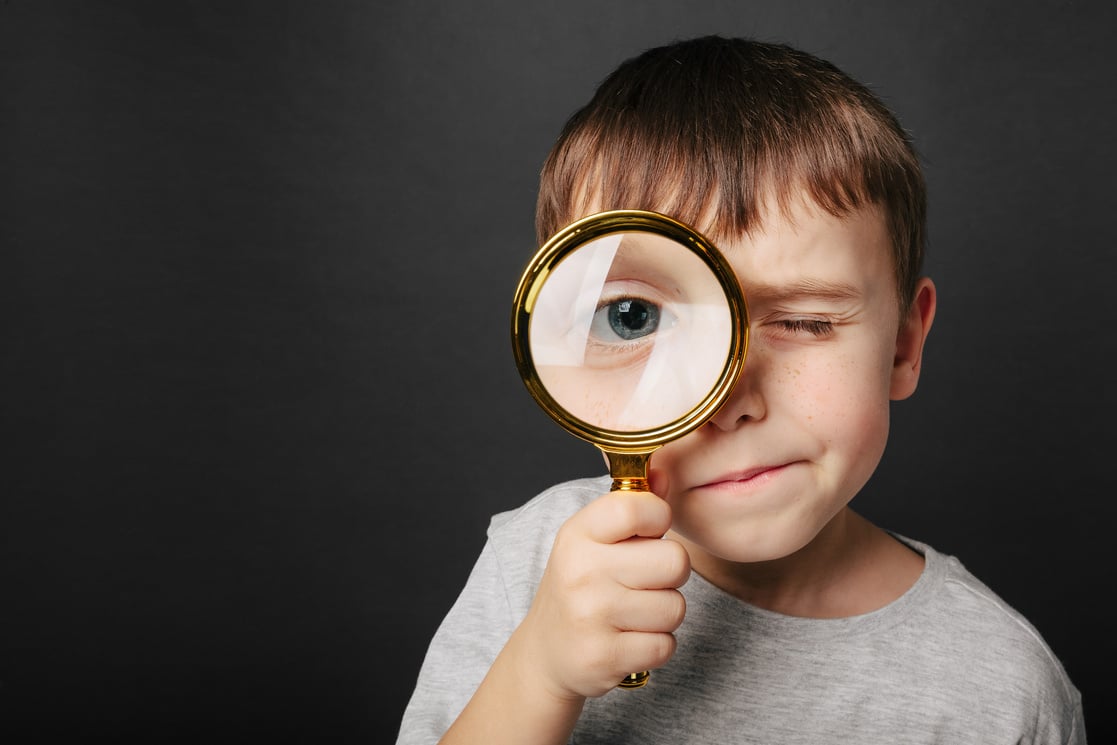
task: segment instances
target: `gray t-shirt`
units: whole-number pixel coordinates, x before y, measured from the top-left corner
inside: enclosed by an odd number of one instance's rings
[[[677,632],[677,652],[665,667],[654,670],[647,687],[635,690],[617,689],[587,702],[570,743],[712,743],[844,743],[901,745],[907,743],[1075,743],[1086,743],[1080,695],[1036,629],[972,575],[956,560],[918,542],[902,539],[925,557],[924,573],[902,597],[875,612],[842,619],[812,619],[786,616],[746,604],[693,574],[682,590],[687,602],[686,620]],[[398,745],[434,744],[460,713],[508,638],[528,610],[559,526],[580,508],[609,489],[609,479],[600,477],[556,485],[520,508],[493,517],[486,544],[463,591],[433,638],[399,731]]]

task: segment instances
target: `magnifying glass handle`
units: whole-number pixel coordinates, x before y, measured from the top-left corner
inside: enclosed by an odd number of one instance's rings
[[[650,678],[650,671],[642,671],[635,673],[631,673],[624,678],[618,685],[619,688],[626,689],[632,689],[644,687]]]
[[[610,473],[613,479],[610,491],[649,491],[649,485],[647,476],[648,464],[651,453],[656,449],[635,452],[623,452],[604,450],[609,463]]]
[[[609,491],[648,491],[649,487],[646,477],[640,476],[632,477],[618,476],[614,475],[614,479]],[[628,674],[618,685],[619,688],[628,689],[640,688],[646,685],[650,677],[650,671],[645,670]],[[644,468],[646,469],[648,454],[643,454]],[[609,461],[613,465],[612,453]]]
[[[650,491],[647,476],[648,461],[653,451],[626,453],[610,451],[604,451],[608,459],[613,480],[610,491]],[[640,688],[646,685],[650,678],[650,671],[629,673],[618,685],[619,688],[628,689]]]

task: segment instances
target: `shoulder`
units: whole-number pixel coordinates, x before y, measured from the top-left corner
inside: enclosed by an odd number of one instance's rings
[[[507,591],[514,604],[529,604],[547,562],[557,531],[571,516],[609,489],[610,479],[604,476],[573,480],[554,485],[517,508],[494,515],[489,521],[487,549],[492,552]]]
[[[429,646],[401,726],[398,743],[433,742],[445,731],[463,708],[529,608],[549,554],[554,535],[565,520],[610,487],[608,478],[578,480],[555,485],[516,509],[497,514],[490,519],[488,538],[459,596],[442,621]]]
[[[930,591],[922,605],[922,633],[943,643],[940,649],[951,648],[955,661],[965,661],[965,678],[1002,692],[1002,706],[1020,706],[1022,715],[1028,711],[1042,716],[1045,711],[1058,718],[1081,710],[1080,694],[1068,677],[1060,661],[1038,630],[1030,621],[967,569],[957,557],[938,552],[925,544],[903,539],[925,555],[927,562],[926,572]]]
[[[937,591],[934,596],[938,601],[932,605],[934,611],[944,616],[948,614],[970,629],[972,634],[994,643],[1001,640],[1019,650],[1027,650],[1037,658],[1037,663],[1042,665],[1056,660],[1040,633],[1029,620],[967,569],[957,557],[942,553],[925,544],[908,541],[922,551],[927,559],[928,571],[937,586]]]
[[[552,534],[571,516],[594,499],[608,490],[610,481],[607,476],[577,479],[557,484],[547,489],[517,508],[496,514],[491,518],[488,533],[489,540],[501,542],[516,542],[524,539],[525,535]]]

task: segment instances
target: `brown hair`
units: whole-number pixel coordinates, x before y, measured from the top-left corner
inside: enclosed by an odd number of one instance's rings
[[[879,205],[887,219],[902,310],[908,307],[922,266],[926,209],[925,183],[915,150],[896,118],[870,90],[824,60],[782,44],[709,36],[656,47],[624,62],[601,83],[591,101],[568,120],[542,169],[535,227],[541,242],[591,208],[657,210],[700,228],[699,220],[708,219],[707,236],[715,241],[737,237],[757,227],[768,197],[785,212],[803,190],[821,207],[839,216],[869,204]]]

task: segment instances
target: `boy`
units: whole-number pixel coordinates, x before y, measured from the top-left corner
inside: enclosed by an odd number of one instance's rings
[[[401,727],[398,743],[620,743],[624,742],[1085,743],[1080,695],[1035,629],[953,559],[872,525],[847,506],[876,469],[887,439],[890,403],[913,394],[936,305],[935,285],[921,275],[926,194],[918,160],[897,121],[869,91],[826,62],[783,46],[709,36],[653,49],[622,64],[567,124],[543,169],[537,219],[540,239],[578,218],[607,209],[649,209],[691,224],[711,238],[734,267],[749,303],[751,340],[743,374],[729,399],[704,426],[657,451],[651,459],[651,493],[608,492],[608,477],[559,484],[516,510],[496,516],[468,584],[434,638]],[[615,686],[628,672],[653,669],[648,686],[628,691]]]

